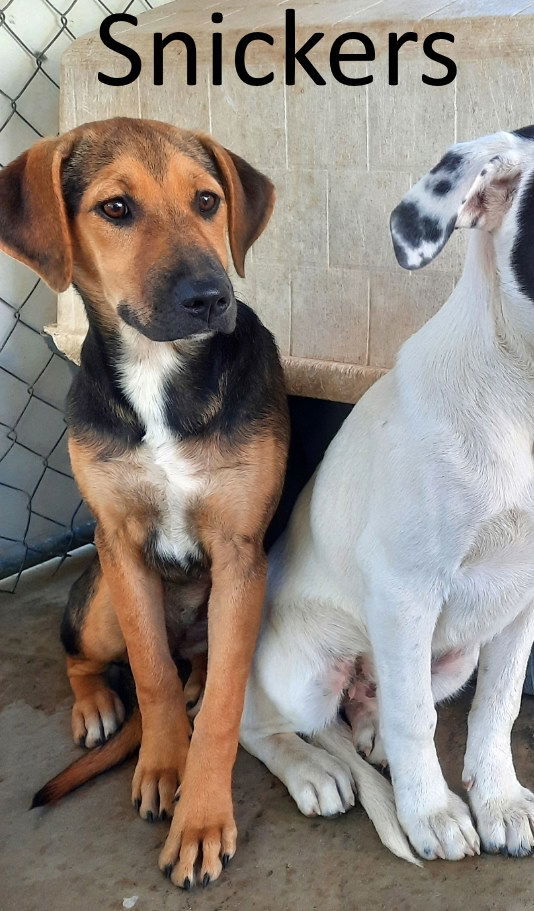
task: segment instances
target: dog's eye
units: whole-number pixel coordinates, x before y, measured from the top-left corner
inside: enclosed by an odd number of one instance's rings
[[[103,202],[100,207],[102,212],[109,218],[116,220],[122,219],[129,215],[129,209],[124,199],[117,197]]]
[[[199,210],[202,215],[211,215],[215,213],[220,203],[220,198],[214,193],[210,191],[202,191],[197,194],[197,205]]]

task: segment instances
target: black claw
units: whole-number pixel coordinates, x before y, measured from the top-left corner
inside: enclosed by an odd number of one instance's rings
[[[226,853],[222,855],[222,867],[225,868],[227,867],[230,861],[230,855]]]
[[[173,866],[172,864],[167,864],[163,869],[162,871],[164,876],[168,879],[170,879],[172,874]]]
[[[499,848],[499,852],[502,856],[506,857],[510,856],[510,853],[506,845],[504,845]]]
[[[195,705],[195,701],[193,700],[191,700],[186,703],[186,708],[187,710],[191,710],[194,706]]]
[[[203,878],[202,885],[204,887],[206,887],[210,882],[210,875],[207,873],[206,872]]]
[[[84,748],[85,748],[85,742],[86,738],[85,735],[83,735],[79,737],[77,742],[79,747]]]
[[[166,821],[169,817],[167,812],[164,808],[160,813],[159,819],[161,820],[159,821]]]
[[[186,877],[183,883],[182,888],[188,892],[191,888],[191,882],[189,878],[190,877]]]
[[[153,813],[150,809],[146,814],[146,818],[145,816],[147,822],[152,823],[156,820]]]
[[[141,804],[141,800],[140,798],[136,798],[133,802],[133,805],[136,811],[139,811]]]

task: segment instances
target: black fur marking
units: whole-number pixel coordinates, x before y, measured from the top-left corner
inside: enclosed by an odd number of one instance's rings
[[[534,125],[530,125],[525,127],[514,130],[513,133],[518,136],[522,137],[526,139],[533,140],[534,138]]]
[[[444,171],[450,174],[453,174],[460,169],[463,162],[463,156],[455,152],[449,151],[443,157],[432,169],[430,173],[436,173],[440,171]]]
[[[445,245],[456,225],[456,214],[451,218],[443,231],[438,220],[428,216],[421,216],[417,207],[414,203],[402,202],[392,213],[390,221],[393,244],[397,260],[402,267],[410,270],[419,269],[435,258]],[[435,248],[431,254],[420,258],[417,263],[412,263],[406,253],[405,246],[410,246],[414,249],[419,248],[423,241],[435,243]],[[400,243],[397,234],[403,239]]]
[[[511,254],[511,263],[519,287],[522,292],[534,302],[534,174],[532,174],[522,192],[517,217],[518,228]]]
[[[193,436],[203,437],[216,434],[231,442],[245,442],[265,426],[271,416],[285,410],[285,396],[282,373],[276,344],[272,335],[263,325],[253,311],[245,303],[237,302],[236,330],[230,334],[217,333],[207,340],[194,357],[189,370],[183,366],[169,379],[165,393],[166,419],[171,430],[184,440]],[[211,403],[220,399],[220,408],[210,408]]]
[[[451,181],[444,179],[440,180],[431,187],[432,191],[435,195],[442,196],[446,195],[451,189],[452,185]]]
[[[170,430],[181,440],[217,434],[229,443],[245,442],[257,433],[272,416],[286,412],[283,374],[274,338],[248,306],[238,301],[235,331],[230,334],[216,333],[200,342],[186,355],[181,355],[179,369],[168,380],[164,394],[166,419]],[[146,429],[136,414],[119,386],[117,364],[120,353],[120,342],[117,336],[98,327],[89,307],[90,327],[81,352],[81,368],[75,378],[67,399],[67,422],[74,437],[98,446],[101,458],[105,459],[140,445]]]
[[[85,304],[91,324],[81,350],[81,368],[76,375],[67,398],[67,422],[75,437],[98,443],[102,459],[110,457],[140,443],[145,429],[127,400],[119,385],[116,365],[119,352],[119,342],[116,336],[100,328],[90,305]]]
[[[411,247],[416,248],[424,241],[437,243],[442,235],[442,230],[438,219],[427,215],[422,215],[415,203],[403,201],[398,205],[393,214],[395,231],[401,236],[404,242],[408,243]]]
[[[48,794],[45,787],[36,792],[33,798],[29,809],[31,810],[47,805],[49,801]]]
[[[64,166],[62,174],[62,186],[63,196],[68,216],[71,218],[77,215],[79,211],[82,198],[91,180],[91,172],[87,168],[83,147],[89,148],[88,144],[81,142],[74,150]]]
[[[89,602],[94,592],[100,571],[98,558],[96,557],[80,577],[74,582],[70,590],[68,601],[62,619],[60,630],[60,638],[66,652],[72,656],[80,654],[81,648],[81,634]]]

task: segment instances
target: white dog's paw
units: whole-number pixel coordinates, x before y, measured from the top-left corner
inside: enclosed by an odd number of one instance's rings
[[[511,798],[492,799],[484,801],[476,792],[469,795],[471,804],[483,850],[489,853],[500,853],[507,856],[522,857],[530,855],[534,850],[534,794],[527,789],[520,787],[518,794]]]
[[[382,740],[376,725],[371,719],[353,732],[353,742],[356,749],[368,762],[382,769],[386,768],[388,764]]]
[[[314,748],[313,755],[309,755],[306,759],[300,758],[291,763],[284,777],[287,788],[302,813],[310,817],[321,815],[327,817],[337,816],[354,806],[355,802],[354,790],[355,786],[350,769],[342,762],[320,748]]]
[[[359,705],[352,700],[344,706],[345,713],[351,729],[352,739],[357,752],[371,763],[379,767],[384,768],[388,765],[378,725],[378,717],[375,711],[361,711]]]
[[[377,732],[374,739],[372,749],[367,757],[368,761],[374,765],[382,769],[386,769],[388,766],[388,761],[386,756],[384,746],[379,732]]]
[[[404,814],[400,821],[413,847],[422,858],[428,860],[439,858],[446,860],[459,860],[466,856],[473,856],[480,853],[480,841],[472,822],[468,808],[458,796],[449,790],[447,804],[443,809],[425,816],[421,816],[414,813]]]

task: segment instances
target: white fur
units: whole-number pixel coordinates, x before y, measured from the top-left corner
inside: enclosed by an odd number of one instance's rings
[[[524,854],[534,847],[534,796],[517,782],[510,749],[510,731],[518,710],[526,663],[534,636],[534,304],[518,290],[510,263],[521,190],[534,165],[534,143],[497,133],[501,145],[521,148],[523,183],[511,193],[494,234],[473,231],[463,277],[442,310],[402,347],[396,367],[368,391],[349,415],[294,509],[288,530],[271,553],[269,588],[263,626],[247,691],[241,736],[243,745],[267,764],[286,784],[300,808],[311,806],[304,798],[312,781],[315,813],[322,807],[324,790],[337,772],[321,773],[325,750],[357,779],[359,795],[382,839],[396,854],[412,858],[386,795],[384,781],[345,743],[340,750],[341,723],[336,720],[344,683],[335,670],[363,654],[372,654],[378,685],[379,731],[391,770],[398,820],[420,857],[458,859],[484,848]],[[447,788],[434,747],[435,701],[456,692],[470,676],[481,655],[476,696],[470,715],[464,774],[477,833],[467,806]],[[459,207],[485,161],[495,155],[496,137],[476,143],[476,168],[462,167],[464,186],[453,190]],[[431,674],[431,658],[459,650],[460,658],[441,674]],[[311,739],[304,750],[298,743],[297,731]],[[426,205],[442,203],[426,194]],[[409,243],[402,254],[410,259]]]
[[[180,365],[180,355],[173,343],[153,342],[125,326],[122,333],[123,351],[120,367],[122,390],[146,428],[140,449],[136,456],[145,468],[149,483],[157,488],[159,506],[161,513],[157,539],[157,549],[160,555],[180,562],[189,556],[200,557],[199,545],[193,536],[188,515],[190,508],[206,489],[207,477],[205,469],[183,455],[183,449],[167,427],[164,414],[164,386],[169,377]]]

